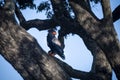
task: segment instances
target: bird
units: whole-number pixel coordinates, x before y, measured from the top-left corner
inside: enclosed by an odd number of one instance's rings
[[[48,54],[51,56],[55,56],[57,53],[64,61],[65,57],[64,52],[60,42],[56,37],[57,32],[53,29],[49,29],[48,31],[47,40],[47,44],[50,49],[50,51],[48,51]]]

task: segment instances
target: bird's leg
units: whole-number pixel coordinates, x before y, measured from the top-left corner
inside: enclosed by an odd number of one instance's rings
[[[49,55],[54,57],[55,55],[56,54],[51,51],[49,51],[48,54]]]

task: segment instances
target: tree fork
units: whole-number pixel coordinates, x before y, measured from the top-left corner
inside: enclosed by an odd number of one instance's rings
[[[110,16],[112,16],[107,13],[105,13],[105,19],[104,17],[103,21],[98,21],[93,17],[85,10],[79,5],[73,1],[71,0],[70,5],[71,3],[72,8],[73,8],[76,15],[77,20],[78,22],[89,35],[90,33],[90,35],[96,42],[99,46],[104,52],[113,69],[114,69],[118,79],[120,79],[120,70],[117,69],[120,69],[120,59],[119,61],[120,55],[120,43],[117,37],[116,36],[116,32],[113,26],[112,21],[113,20],[106,20],[108,19],[108,15]]]

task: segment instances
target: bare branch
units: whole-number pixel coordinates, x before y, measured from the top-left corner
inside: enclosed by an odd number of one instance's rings
[[[41,31],[42,30],[46,30],[51,28],[55,28],[57,25],[57,23],[52,19],[41,20],[39,19],[33,19],[35,20],[31,20],[24,22],[22,22],[21,25],[23,27],[27,30],[33,27],[34,27]]]
[[[15,9],[18,20],[19,18],[20,24],[21,26],[27,30],[33,27],[37,28],[39,30],[46,30],[47,29],[56,27],[57,25],[56,21],[53,19],[55,18],[43,20],[37,19],[30,20],[26,21],[22,13],[18,7],[17,6],[16,4],[16,11]]]
[[[110,0],[101,0],[102,7],[103,11],[104,19],[107,19],[107,21],[112,19],[112,15],[110,5]]]
[[[86,76],[88,76],[89,72],[80,71],[72,68],[71,66],[64,62],[56,58],[55,59],[54,57],[55,61],[57,61],[62,68],[63,68],[66,73],[68,73],[68,75],[74,78],[83,79],[85,79]]]
[[[18,7],[17,6],[16,4],[15,7],[15,12],[18,19],[20,23],[21,25],[21,23],[26,21],[22,13]]]
[[[120,19],[120,4],[119,7],[118,5],[116,9],[115,7],[115,9],[112,13],[113,17],[113,22],[118,21],[116,20]]]
[[[83,29],[88,33],[86,34],[90,34],[92,38],[96,38],[100,33],[100,28],[95,26],[101,25],[100,24],[100,21],[95,19],[89,12],[82,7],[81,6],[81,5],[76,2],[75,2],[71,0],[70,0],[70,4],[72,7],[76,17],[76,21],[77,20],[79,25],[81,25]]]

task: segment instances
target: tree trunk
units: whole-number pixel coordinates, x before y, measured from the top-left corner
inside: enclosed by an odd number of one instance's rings
[[[5,10],[1,10],[0,13],[1,18],[0,19],[0,52],[3,57],[4,55],[4,58],[12,64],[12,65],[20,74],[25,80],[70,80],[70,78],[66,73],[58,64],[54,59],[47,55],[45,51],[43,51],[41,47],[40,47],[35,39],[25,31],[22,27],[15,23],[14,15],[12,14],[10,15],[5,12]]]
[[[116,37],[116,32],[113,26],[112,17],[111,18],[111,13],[109,5],[109,0],[108,2],[107,0],[108,4],[104,3],[107,2],[103,0],[103,7],[104,15],[104,19],[100,21],[96,20],[92,15],[85,10],[84,11],[83,7],[76,2],[71,0],[71,4],[74,10],[76,16],[77,22],[78,20],[79,26],[80,24],[83,28],[96,42],[98,44],[105,54],[108,60],[116,74],[117,78],[120,79],[120,69],[119,71],[120,67],[120,43],[117,36]],[[107,12],[106,10],[107,8]]]

